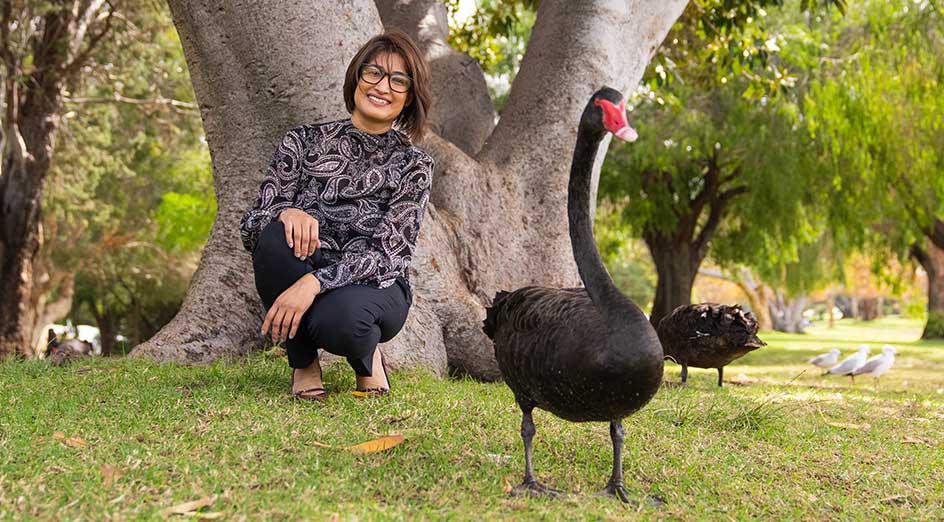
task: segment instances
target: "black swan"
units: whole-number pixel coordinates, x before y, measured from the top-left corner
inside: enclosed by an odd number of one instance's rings
[[[633,141],[637,134],[627,124],[621,93],[604,87],[592,96],[581,116],[568,187],[569,230],[576,263],[585,288],[567,289],[528,287],[511,292],[497,292],[492,307],[488,308],[483,330],[493,340],[497,361],[505,382],[512,390],[523,413],[521,429],[525,453],[525,477],[515,493],[558,496],[561,492],[538,483],[534,478],[532,464],[532,439],[535,432],[532,411],[536,406],[569,421],[609,421],[614,454],[612,473],[604,492],[628,501],[623,485],[621,452],[624,434],[621,420],[644,406],[660,388],[663,372],[663,353],[656,333],[641,310],[618,290],[606,271],[595,246],[590,211],[591,171],[599,144],[607,131],[626,141]]]
[[[700,368],[716,368],[718,372],[718,387],[723,385],[723,367],[749,352],[767,345],[757,337],[758,326],[756,318],[750,312],[746,312],[738,305],[731,306],[707,303],[680,306],[659,322],[658,332],[666,357],[672,359],[682,366],[682,383],[687,382],[688,366]]]

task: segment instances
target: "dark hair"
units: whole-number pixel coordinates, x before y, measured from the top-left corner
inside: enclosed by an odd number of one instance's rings
[[[353,112],[355,106],[354,95],[359,80],[358,73],[359,67],[381,53],[397,54],[405,61],[407,73],[412,79],[412,86],[409,92],[409,103],[405,104],[401,113],[394,122],[400,130],[407,134],[413,141],[420,138],[425,134],[427,117],[431,102],[430,87],[430,73],[428,64],[419,49],[408,35],[400,31],[393,30],[373,37],[362,46],[351,61],[346,71],[343,89],[345,104],[349,113]]]

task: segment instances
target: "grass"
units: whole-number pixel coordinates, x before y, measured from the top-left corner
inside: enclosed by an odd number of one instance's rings
[[[374,401],[352,397],[353,377],[350,370],[334,365],[325,372],[332,398],[326,403],[298,403],[287,395],[287,366],[283,360],[261,356],[203,367],[160,365],[129,359],[88,360],[69,367],[50,367],[38,361],[0,363],[0,520],[54,520],[162,519],[165,508],[207,497],[213,502],[196,516],[234,520],[518,520],[697,520],[789,519],[916,520],[940,518],[944,495],[940,472],[944,466],[944,343],[917,342],[921,324],[889,318],[870,324],[843,322],[835,329],[812,328],[809,335],[763,334],[770,345],[727,367],[726,378],[736,382],[718,390],[714,371],[692,370],[687,387],[664,387],[645,410],[625,421],[624,471],[632,505],[592,495],[604,486],[612,460],[607,425],[569,423],[536,411],[535,468],[540,481],[574,492],[563,500],[510,498],[506,492],[520,481],[523,465],[518,412],[505,385],[438,379],[420,371],[393,374],[394,394]],[[836,346],[846,353],[863,341],[875,347],[889,341],[900,348],[898,363],[876,389],[870,379],[823,378],[804,359]],[[393,433],[404,433],[407,442],[385,452],[361,455],[311,444],[349,445]],[[679,381],[679,367],[667,362],[666,379]]]

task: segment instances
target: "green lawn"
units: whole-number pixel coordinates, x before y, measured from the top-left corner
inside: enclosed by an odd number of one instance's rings
[[[240,362],[198,367],[153,364],[129,359],[92,360],[59,369],[37,361],[0,363],[0,519],[160,519],[165,508],[208,497],[213,502],[197,515],[228,520],[344,520],[637,519],[714,520],[940,519],[944,497],[944,343],[916,343],[921,324],[889,317],[871,324],[844,322],[832,330],[816,326],[805,336],[770,333],[761,336],[771,344],[727,368],[726,379],[737,382],[716,389],[714,371],[693,370],[687,387],[665,387],[645,410],[626,421],[625,474],[633,505],[593,495],[608,479],[611,451],[606,424],[572,424],[536,411],[535,469],[542,482],[574,492],[563,500],[509,498],[507,491],[520,481],[523,461],[519,430],[520,416],[505,385],[436,379],[419,371],[393,374],[394,394],[370,401],[350,396],[354,375],[338,365],[327,370],[326,379],[333,396],[327,403],[298,403],[287,394],[288,370],[284,360],[259,355]],[[901,349],[898,362],[876,391],[870,379],[824,378],[804,360],[835,346],[847,353],[864,341],[877,349],[886,341]],[[407,442],[385,452],[362,455],[312,444],[350,445],[392,433],[406,434]],[[679,381],[679,367],[667,362],[667,380]],[[661,497],[666,505],[656,506],[648,498]]]

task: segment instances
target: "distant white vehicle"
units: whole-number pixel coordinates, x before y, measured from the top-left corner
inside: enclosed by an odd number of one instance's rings
[[[840,349],[833,349],[826,353],[810,359],[807,362],[824,369],[830,368],[835,365],[839,358],[840,354]]]
[[[890,345],[884,345],[881,354],[868,360],[864,365],[851,372],[851,376],[864,375],[872,375],[878,384],[880,376],[888,371],[894,365],[896,350]]]
[[[41,334],[36,347],[36,353],[44,354],[48,343],[48,334],[49,330],[53,331],[60,342],[68,338],[75,339],[89,343],[92,347],[92,354],[97,355],[101,355],[101,336],[99,328],[91,325],[73,325],[70,321],[65,324],[48,324],[42,329]]]

